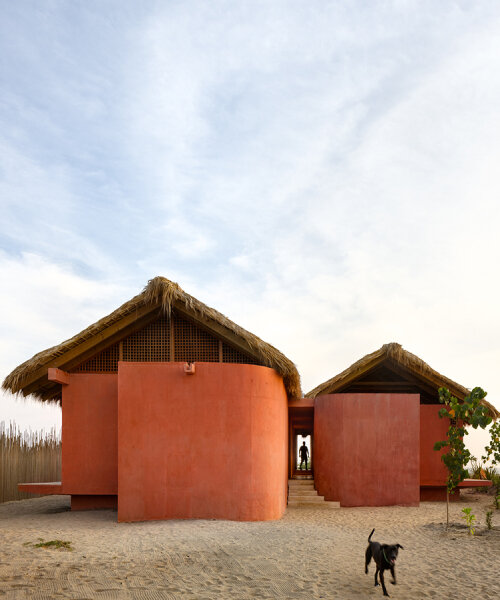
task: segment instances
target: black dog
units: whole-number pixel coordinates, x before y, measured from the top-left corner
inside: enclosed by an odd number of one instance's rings
[[[398,553],[399,548],[404,549],[400,544],[393,545],[381,544],[377,542],[372,542],[371,538],[375,530],[373,529],[368,539],[369,544],[366,550],[365,571],[366,575],[368,572],[368,565],[372,557],[376,563],[375,580],[375,586],[379,586],[378,579],[378,575],[380,571],[380,580],[383,590],[384,596],[389,596],[386,589],[384,581],[384,570],[390,570],[393,579],[392,584],[396,585],[395,567],[395,563]]]

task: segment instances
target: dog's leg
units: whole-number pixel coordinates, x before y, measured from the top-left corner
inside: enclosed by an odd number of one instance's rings
[[[395,569],[393,565],[392,567],[391,565],[390,570],[393,580],[390,582],[394,585],[396,585],[397,581],[396,583]]]
[[[378,565],[376,566],[375,577],[375,581],[374,585],[377,586],[379,585],[378,581],[378,577],[379,569]]]
[[[389,595],[385,586],[384,576],[383,573],[383,569],[381,569],[380,572],[380,580],[382,587],[384,596],[389,596]]]
[[[369,573],[368,572],[368,566],[371,560],[372,556],[371,548],[369,545],[366,550],[365,559],[365,574]]]

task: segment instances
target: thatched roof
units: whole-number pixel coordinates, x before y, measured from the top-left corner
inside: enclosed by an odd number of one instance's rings
[[[363,357],[341,373],[321,384],[306,394],[306,397],[313,398],[322,395],[338,393],[345,389],[351,384],[368,372],[387,361],[401,367],[415,377],[433,386],[436,390],[436,395],[439,387],[446,387],[459,399],[463,400],[469,393],[468,389],[437,372],[421,359],[415,355],[403,349],[399,343],[390,343],[384,345],[378,350]],[[485,400],[481,401],[489,410],[490,415],[495,419],[500,417],[500,413],[495,407]]]
[[[23,395],[31,394],[41,400],[52,400],[55,395],[54,387],[47,387],[47,368],[54,367],[64,369],[83,361],[89,356],[96,353],[96,349],[115,342],[124,336],[124,331],[145,319],[154,312],[168,314],[174,309],[190,318],[256,360],[261,364],[274,369],[283,379],[289,399],[300,398],[301,394],[299,374],[294,364],[275,348],[233,322],[216,310],[207,306],[195,298],[184,292],[179,285],[163,277],[156,277],[150,280],[142,292],[108,315],[66,341],[40,352],[13,370],[3,381],[2,388]]]

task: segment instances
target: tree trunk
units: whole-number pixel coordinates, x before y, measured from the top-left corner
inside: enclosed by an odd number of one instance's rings
[[[449,525],[449,491],[447,486],[446,495],[446,528],[448,531]]]

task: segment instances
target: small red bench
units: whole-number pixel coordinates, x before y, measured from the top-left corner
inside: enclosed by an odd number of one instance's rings
[[[493,484],[491,480],[473,479],[465,479],[457,486],[460,488],[465,488],[486,487],[491,487]]]
[[[63,494],[62,489],[62,482],[44,482],[42,483],[21,483],[17,486],[19,491],[29,493],[35,494],[48,495]]]
[[[446,483],[442,481],[428,481],[420,483],[420,501],[446,501]],[[468,488],[491,487],[493,482],[489,480],[473,479],[464,479],[458,486],[458,490]],[[460,493],[455,493],[449,495],[450,501],[456,501],[460,498]]]

